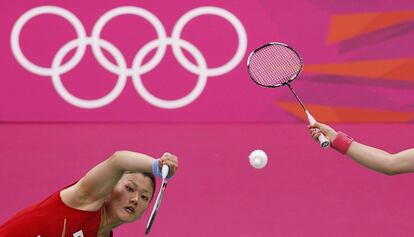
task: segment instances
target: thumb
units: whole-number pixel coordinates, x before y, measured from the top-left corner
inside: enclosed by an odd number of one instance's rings
[[[318,129],[325,135],[326,135],[331,132],[330,127],[328,125],[318,122],[314,124],[314,127]]]
[[[313,124],[308,126],[308,128],[316,128],[321,129],[321,124],[318,122],[317,122]]]
[[[329,132],[329,127],[327,125],[317,122],[315,125],[321,132],[325,134]]]

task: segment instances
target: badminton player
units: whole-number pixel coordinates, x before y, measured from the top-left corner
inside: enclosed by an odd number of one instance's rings
[[[312,137],[316,140],[320,133],[324,134],[331,143],[331,147],[348,156],[358,163],[368,168],[387,175],[392,175],[404,173],[414,172],[414,149],[409,149],[393,154],[387,152],[373,147],[362,144],[356,141],[351,137],[344,133],[335,130],[331,127],[322,123],[317,123],[314,125],[308,127]]]
[[[139,153],[128,151],[117,151],[107,159],[90,170],[87,174],[74,184],[59,190],[40,202],[22,210],[0,226],[0,237],[50,237],[73,236],[77,237],[90,236],[107,237],[112,236],[112,230],[121,224],[132,222],[140,218],[147,209],[155,191],[155,174],[159,176],[162,165],[165,164],[169,166],[169,177],[174,175],[178,166],[178,161],[176,156],[167,153],[158,159]]]

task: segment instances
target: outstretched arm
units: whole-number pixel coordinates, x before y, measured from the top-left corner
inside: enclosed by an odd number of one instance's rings
[[[114,187],[126,171],[148,173],[152,173],[152,166],[156,159],[140,153],[128,151],[117,151],[107,159],[93,168],[74,185],[62,191],[61,196],[65,203],[69,205],[80,209],[95,210],[99,209]],[[160,158],[159,166],[159,170],[163,164],[167,164],[170,168],[170,176],[174,174],[178,165],[177,157],[167,153]]]
[[[382,150],[353,141],[346,152],[348,156],[360,164],[370,169],[389,175],[391,175],[403,173],[414,172],[414,149],[410,149],[406,150],[393,154],[387,152]],[[320,123],[316,123],[315,125],[309,126],[309,130],[312,135],[314,139],[318,137],[320,133],[323,133],[332,144],[339,133],[329,126],[325,124]]]

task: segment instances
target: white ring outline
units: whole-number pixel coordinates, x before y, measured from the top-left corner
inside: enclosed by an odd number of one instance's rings
[[[11,34],[11,44],[13,53],[20,64],[29,71],[42,76],[52,76],[52,81],[60,96],[73,105],[83,108],[96,108],[101,107],[111,102],[118,97],[125,85],[128,76],[132,76],[134,86],[143,99],[155,106],[168,109],[186,106],[193,101],[200,95],[206,84],[208,76],[217,76],[229,72],[241,62],[247,48],[247,37],[244,27],[237,17],[228,11],[221,8],[208,6],[196,8],[187,12],[177,22],[173,29],[172,36],[167,38],[163,25],[156,16],[144,9],[138,7],[128,6],[115,8],[105,13],[97,22],[93,28],[92,37],[87,37],[83,25],[77,17],[67,10],[56,6],[40,6],[27,11],[16,21]],[[20,32],[26,22],[35,16],[48,13],[59,15],[69,21],[75,28],[78,38],[70,41],[58,51],[53,60],[51,68],[40,67],[27,60],[20,48],[19,42]],[[211,14],[220,16],[226,19],[235,27],[238,37],[239,45],[235,54],[232,59],[222,66],[214,68],[208,68],[204,58],[199,50],[192,43],[179,38],[184,27],[192,18],[206,14]],[[104,68],[113,73],[119,75],[118,82],[112,91],[104,97],[94,100],[83,100],[72,95],[64,88],[59,75],[68,72],[80,62],[86,50],[88,44],[92,46],[93,53],[97,60]],[[177,100],[164,100],[154,96],[146,90],[140,78],[141,75],[155,68],[163,58],[167,45],[171,45],[174,55],[179,63],[187,70],[199,76],[197,84],[189,94]],[[106,22],[121,14],[132,14],[141,16],[154,25],[159,38],[148,43],[137,53],[130,69],[126,65],[123,55],[113,44],[100,38],[100,34]],[[58,67],[66,53],[78,45],[75,55],[67,63]],[[158,45],[157,51],[151,60],[140,68],[140,64],[146,55],[141,52],[148,53]],[[115,65],[106,58],[98,46],[104,47],[109,52],[115,56],[118,66]],[[199,67],[188,61],[182,52],[181,46],[194,55]]]
[[[60,73],[52,73],[52,82],[55,88],[58,93],[63,99],[69,103],[78,107],[87,109],[98,108],[106,105],[110,103],[114,100],[120,95],[124,88],[126,84],[127,80],[127,75],[121,71],[118,77],[118,81],[112,90],[106,95],[100,98],[91,100],[81,99],[71,94],[64,86],[62,82],[60,77]],[[66,54],[71,50],[81,44],[90,45],[95,44],[99,44],[99,46],[104,48],[110,53],[111,53],[121,69],[126,69],[127,67],[125,60],[121,52],[117,48],[107,41],[101,39],[97,41],[89,38],[83,42],[79,39],[71,40],[60,49],[55,56],[52,63],[52,68],[58,67],[61,62]]]
[[[230,71],[239,64],[243,57],[247,48],[247,35],[245,30],[242,24],[238,18],[230,12],[221,8],[209,6],[192,9],[189,11],[180,18],[176,23],[173,29],[171,38],[175,40],[181,39],[180,35],[185,25],[192,19],[201,15],[211,14],[220,16],[229,21],[234,27],[237,33],[239,44],[235,54],[227,63],[221,66],[214,68],[208,68],[208,76],[217,76],[221,75]],[[200,69],[193,65],[184,55],[179,47],[175,44],[172,45],[174,54],[177,58],[181,65],[194,74],[198,74]]]
[[[59,7],[53,6],[41,6],[32,9],[26,12],[21,16],[19,18],[14,25],[11,34],[11,45],[12,51],[17,60],[23,67],[32,72],[38,75],[45,76],[50,76],[55,72],[52,70],[56,70],[60,73],[65,73],[74,68],[81,60],[86,50],[86,45],[82,44],[78,47],[74,55],[67,63],[60,67],[56,69],[48,68],[39,66],[34,64],[25,57],[20,47],[19,40],[21,31],[24,25],[33,17],[45,14],[53,14],[58,15],[64,18],[70,22],[74,26],[79,40],[86,40],[86,33],[84,28],[81,22],[74,14],[67,10]]]
[[[166,100],[156,97],[149,92],[145,87],[141,79],[140,74],[132,74],[133,82],[134,86],[140,96],[149,103],[157,107],[168,109],[173,109],[182,107],[187,105],[193,102],[202,92],[207,82],[207,65],[205,60],[201,53],[195,46],[188,42],[184,40],[179,41],[180,46],[187,49],[194,57],[197,63],[199,63],[201,69],[199,75],[198,81],[196,85],[190,93],[183,97],[179,99],[173,100]],[[157,40],[153,40],[145,45],[135,57],[132,64],[132,68],[138,67],[143,60],[146,55],[154,48],[158,45],[164,43]],[[168,45],[177,44],[172,39],[168,39],[165,43],[170,44]]]
[[[142,8],[131,6],[124,6],[115,8],[107,12],[100,17],[93,28],[91,37],[95,40],[100,39],[100,35],[105,25],[111,20],[115,17],[121,15],[130,14],[140,16],[142,17],[153,25],[156,31],[158,38],[162,42],[167,39],[166,32],[160,20],[154,15],[150,12]],[[143,65],[141,69],[132,68],[127,70],[127,75],[132,77],[134,73],[138,73],[143,74],[150,71],[155,68],[162,59],[165,53],[166,49],[166,43],[160,45],[152,59],[147,62],[147,64]],[[103,67],[104,67],[109,71],[118,74],[119,72],[119,68],[115,67],[102,53],[101,49],[94,44],[92,44],[92,49],[95,56]]]

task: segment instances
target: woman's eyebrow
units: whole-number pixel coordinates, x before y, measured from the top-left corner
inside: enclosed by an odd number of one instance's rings
[[[137,188],[138,188],[138,185],[132,180],[127,180],[130,182]]]
[[[130,182],[137,188],[139,188],[139,185],[135,182],[132,180],[127,180]],[[144,188],[142,190],[143,192],[152,193],[150,191]]]

